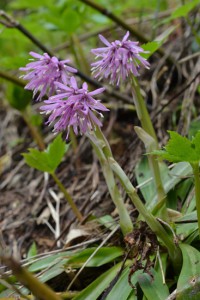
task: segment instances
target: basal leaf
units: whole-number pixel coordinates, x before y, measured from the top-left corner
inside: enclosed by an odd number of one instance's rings
[[[97,251],[97,252],[91,259],[87,264],[87,267],[97,267],[105,264],[112,261],[118,257],[123,255],[123,251],[121,248],[117,247],[102,247],[102,248]],[[73,267],[79,267],[83,265],[92,254],[93,254],[96,249],[97,248],[90,248],[80,252],[75,255],[70,259],[69,258],[68,264],[73,265]]]
[[[31,258],[36,255],[37,255],[37,247],[35,242],[34,241],[28,251],[27,256],[27,258]]]
[[[82,291],[79,295],[74,298],[74,300],[97,300],[98,298],[107,287],[108,287],[110,283],[115,277],[119,271],[121,267],[122,263],[120,262],[104,273],[94,281]]]
[[[110,300],[117,299],[123,300],[130,299],[129,297],[133,290],[128,281],[128,277],[130,272],[130,268],[129,266],[125,268],[117,282],[113,287],[112,289],[106,298],[106,300]],[[139,274],[143,272],[141,270],[136,272],[131,276],[131,281],[134,286],[137,282],[137,279]],[[134,292],[131,299],[137,300],[137,297],[135,294],[135,290]]]
[[[169,295],[169,291],[167,285],[165,284],[163,284],[161,274],[158,273],[154,270],[152,270],[153,279],[151,276],[147,274],[141,274],[138,278],[139,283],[147,299],[150,300],[154,299],[155,300],[166,300],[166,299]]]
[[[181,272],[178,280],[177,289],[177,295],[176,299],[179,300],[187,300],[185,299],[199,300],[200,298],[200,252],[191,246],[186,244],[181,244],[180,247],[182,252],[183,258],[183,264]]]

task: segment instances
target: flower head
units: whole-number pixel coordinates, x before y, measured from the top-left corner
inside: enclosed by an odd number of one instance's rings
[[[56,56],[50,57],[46,52],[42,55],[34,52],[30,52],[30,55],[36,60],[26,65],[27,66],[19,69],[22,71],[24,71],[28,74],[21,76],[30,82],[25,86],[25,89],[33,90],[33,95],[34,97],[38,91],[39,94],[36,100],[40,100],[47,93],[50,97],[54,93],[56,89],[55,85],[55,81],[62,83],[67,84],[69,80],[69,73],[76,73],[77,70],[67,65],[71,60],[67,60],[59,61]]]
[[[122,41],[117,40],[111,43],[105,38],[101,35],[99,35],[100,40],[108,47],[93,49],[92,48],[91,52],[96,55],[96,58],[102,58],[90,66],[92,66],[92,70],[96,77],[103,78],[110,78],[110,83],[119,85],[120,80],[125,80],[131,73],[135,76],[139,76],[140,65],[143,65],[146,69],[150,66],[146,59],[140,56],[140,53],[146,53],[142,48],[138,46],[138,42],[133,42],[129,40],[128,41],[129,33],[128,31],[124,37],[123,37]]]
[[[68,138],[70,127],[72,127],[74,132],[76,135],[80,132],[81,134],[85,134],[89,130],[93,129],[95,125],[98,126],[102,126],[102,124],[96,116],[94,112],[95,112],[101,115],[100,111],[109,111],[104,105],[100,103],[100,100],[96,100],[92,97],[101,93],[106,89],[100,88],[91,92],[88,91],[88,87],[86,83],[83,83],[82,88],[79,89],[75,78],[71,76],[70,82],[70,86],[66,86],[60,83],[59,82],[55,83],[58,88],[62,90],[62,92],[55,96],[50,97],[48,100],[44,101],[46,105],[40,107],[40,109],[50,115],[47,123],[50,124],[55,121],[54,132],[58,132],[63,131],[67,129],[67,138]]]

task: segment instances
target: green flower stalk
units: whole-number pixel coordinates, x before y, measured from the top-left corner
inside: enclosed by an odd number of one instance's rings
[[[133,231],[133,225],[130,216],[126,207],[123,200],[115,180],[113,172],[108,162],[108,157],[112,157],[112,153],[108,143],[105,139],[99,127],[95,127],[97,128],[91,133],[86,134],[89,139],[98,158],[101,165],[104,177],[107,184],[110,195],[117,209],[119,215],[120,221],[120,226],[123,233],[125,235]]]
[[[119,85],[122,80],[124,82],[127,78],[130,80],[132,87],[132,91],[137,114],[142,126],[143,130],[154,139],[154,150],[158,149],[158,143],[156,135],[148,112],[143,98],[141,94],[139,85],[137,79],[141,67],[149,69],[150,65],[146,59],[141,56],[142,53],[146,53],[142,48],[138,46],[138,42],[135,42],[128,40],[129,32],[127,32],[121,41],[117,40],[110,43],[106,38],[99,34],[100,39],[106,47],[94,49],[91,50],[92,53],[96,55],[97,61],[91,65],[95,77],[109,79],[111,84]],[[150,167],[152,171],[157,191],[158,198],[158,202],[162,201],[166,197],[162,182],[161,177],[159,166],[154,156],[149,156],[149,161]],[[150,153],[149,149],[146,150]]]

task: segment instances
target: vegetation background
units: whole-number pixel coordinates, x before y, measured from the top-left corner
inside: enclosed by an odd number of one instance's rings
[[[33,101],[31,92],[23,89],[25,83],[20,77],[19,68],[27,64],[30,50],[40,53],[49,52],[63,59],[70,59],[73,66],[77,67],[79,81],[87,81],[91,89],[97,88],[98,83],[92,76],[89,65],[95,60],[90,49],[102,46],[97,35],[102,34],[110,41],[122,38],[128,29],[133,40],[138,40],[145,50],[150,51],[149,60],[151,67],[149,71],[141,69],[140,83],[141,89],[156,130],[160,146],[165,145],[169,137],[166,130],[174,130],[190,138],[200,130],[199,105],[200,85],[199,81],[200,69],[200,23],[199,0],[167,0],[97,0],[92,1],[75,0],[0,0],[0,7],[0,159],[0,224],[1,228],[0,239],[2,254],[10,255],[24,266],[42,282],[46,282],[62,299],[80,299],[93,300],[97,299],[144,300],[188,299],[188,293],[193,293],[193,299],[199,299],[200,281],[199,265],[200,259],[200,249],[194,192],[194,182],[189,164],[182,162],[174,166],[166,163],[161,164],[164,185],[168,195],[168,208],[170,212],[170,231],[178,241],[182,241],[183,266],[178,276],[171,268],[165,250],[157,248],[157,242],[151,242],[155,248],[153,256],[154,268],[145,274],[135,265],[134,256],[128,258],[127,250],[130,246],[125,243],[118,227],[118,215],[110,199],[100,167],[89,143],[84,136],[72,142],[57,170],[57,175],[73,197],[85,219],[81,224],[77,221],[54,181],[47,173],[43,173],[26,165],[22,155],[29,148],[37,148],[43,150],[55,138],[50,127],[44,126],[45,118],[38,113],[40,104]],[[156,192],[148,165],[144,146],[135,133],[133,126],[139,125],[132,97],[130,86],[125,84],[119,87],[109,87],[108,92],[102,97],[102,101],[111,111],[105,114],[103,130],[110,143],[114,155],[137,188],[147,208],[152,211],[156,203]],[[12,299],[17,295],[22,299],[33,299],[34,289],[27,289],[19,283],[20,277],[11,275],[12,264],[5,267],[5,260],[0,270],[0,299]],[[143,250],[148,242],[148,229],[142,224],[136,226],[136,233],[145,232],[141,246]],[[125,202],[131,213],[132,220],[136,223],[138,213],[124,194]],[[59,149],[64,146],[61,141],[55,146]],[[103,79],[102,84],[108,87],[108,83]],[[189,282],[189,278],[195,278],[194,282]]]

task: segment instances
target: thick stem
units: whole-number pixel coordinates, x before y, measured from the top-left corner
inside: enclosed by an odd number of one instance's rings
[[[173,240],[168,234],[163,227],[146,208],[138,196],[135,189],[131,183],[129,179],[119,165],[113,158],[109,158],[109,162],[112,169],[120,181],[130,198],[140,214],[142,215],[149,226],[152,230],[157,236],[164,244],[168,250],[169,255],[171,259],[175,266],[179,266],[180,268],[181,258],[181,253],[179,248],[174,244]]]
[[[99,139],[88,134],[87,136],[88,136],[95,152],[100,162],[104,176],[111,197],[118,211],[119,216],[120,220],[120,226],[124,235],[128,234],[128,233],[132,232],[133,228],[133,225],[130,217],[119,190],[116,184],[113,172],[109,165],[102,148],[107,148],[107,150],[110,154],[110,151],[105,145],[104,141],[100,140]]]
[[[200,180],[199,167],[199,163],[195,163],[197,164],[192,164],[193,171],[195,183],[195,194],[196,202],[197,216],[198,220],[199,236],[200,234]]]
[[[83,217],[78,208],[74,202],[71,196],[65,188],[64,186],[58,178],[56,174],[55,173],[51,173],[51,175],[61,191],[64,195],[72,209],[74,213],[80,222],[83,220]]]

